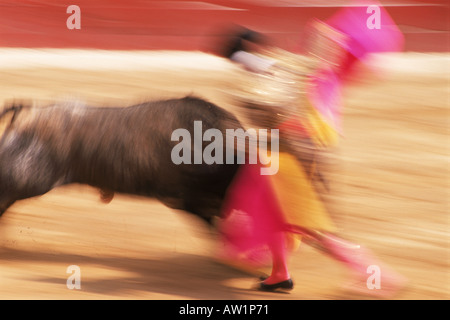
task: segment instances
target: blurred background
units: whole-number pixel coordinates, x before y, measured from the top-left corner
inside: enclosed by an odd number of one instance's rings
[[[280,0],[215,0],[207,1],[85,0],[69,1],[20,0],[10,1],[0,0],[0,103],[17,99],[44,102],[59,99],[79,99],[96,105],[122,105],[150,99],[196,94],[226,108],[234,108],[224,92],[235,80],[238,73],[234,65],[216,55],[216,50],[229,24],[243,25],[267,35],[273,45],[298,55],[304,54],[303,35],[305,25],[313,18],[325,20],[350,2],[346,1]],[[404,53],[377,55],[371,66],[376,75],[359,78],[344,91],[343,137],[334,159],[335,167],[330,173],[332,214],[342,234],[371,248],[384,261],[410,281],[408,285],[395,299],[450,299],[449,124],[450,25],[448,0],[380,1],[405,36]],[[347,277],[344,267],[314,249],[304,245],[291,260],[292,275],[297,287],[288,296],[251,290],[256,281],[253,275],[217,262],[214,257],[215,243],[213,234],[194,218],[170,210],[153,200],[117,195],[109,205],[100,204],[96,190],[81,185],[56,189],[42,197],[17,202],[0,220],[0,299],[55,298],[82,299],[138,298],[147,299],[344,299],[359,298],[342,289]],[[81,290],[68,290],[66,267],[77,264],[81,269]],[[81,8],[81,29],[68,30],[66,23],[71,14],[65,11],[71,4]]]
[[[331,16],[340,7],[351,4],[351,1],[342,0],[326,1],[304,0],[221,0],[199,1],[176,0],[171,1],[132,0],[62,1],[17,0],[17,1],[0,1],[1,36],[0,47],[23,47],[84,48],[135,50],[208,50],[217,38],[221,38],[222,26],[226,27],[231,23],[246,26],[251,29],[257,30],[273,38],[274,44],[284,49],[296,52],[302,52],[301,41],[303,27],[313,17],[323,20]],[[419,51],[444,52],[448,50],[448,0],[385,0],[380,2],[384,6],[405,35],[407,51]],[[67,19],[66,8],[74,4],[81,8],[82,16],[82,28],[77,33],[64,27]]]

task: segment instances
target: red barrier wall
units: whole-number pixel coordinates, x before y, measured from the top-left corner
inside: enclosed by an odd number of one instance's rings
[[[166,1],[130,0],[65,0],[57,1],[35,0],[20,0],[10,1],[0,0],[0,47],[29,47],[123,49],[127,50],[140,49],[150,50],[159,49],[188,50],[199,50],[208,51],[224,31],[222,27],[232,23],[240,24],[268,34],[280,47],[296,52],[301,51],[301,35],[306,22],[313,17],[326,19],[348,1],[277,0],[218,0],[196,1],[176,0]],[[406,51],[449,51],[449,7],[446,0],[431,1],[381,1],[406,36]],[[67,6],[76,4],[81,8],[81,30],[69,30],[66,26],[66,21],[71,14],[66,13]]]

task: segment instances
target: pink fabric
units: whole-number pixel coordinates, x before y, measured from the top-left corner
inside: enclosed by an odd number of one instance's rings
[[[317,111],[322,115],[323,119],[337,131],[341,131],[341,91],[342,83],[337,74],[330,68],[324,68],[320,69],[310,77],[309,81],[312,85],[308,91],[307,94],[309,100]]]
[[[317,72],[310,77],[311,86],[307,94],[310,101],[316,109],[329,124],[338,131],[341,132],[341,91],[345,81],[352,75],[353,68],[356,62],[365,60],[370,53],[389,52],[396,52],[402,50],[404,43],[404,37],[385,9],[376,1],[352,1],[351,6],[341,9],[329,19],[325,23],[348,36],[348,41],[341,45],[345,47],[347,54],[341,63],[341,67],[336,71],[326,66],[318,69]],[[370,29],[367,24],[368,19],[375,13],[367,10],[370,5],[374,5],[379,8],[380,28],[376,28]]]
[[[226,218],[221,230],[223,234],[226,244],[232,245],[236,253],[247,253],[254,262],[270,260],[270,252],[267,246],[273,240],[276,233],[283,230],[283,221],[282,214],[275,195],[272,190],[269,176],[260,175],[260,166],[256,164],[246,164],[241,166],[228,192],[223,209],[223,216]]]
[[[393,52],[402,51],[404,44],[404,39],[403,35],[388,13],[378,1],[359,1],[351,1],[350,6],[342,9],[326,21],[327,24],[349,36],[351,39],[346,49],[358,59],[364,59],[367,53],[386,52]],[[371,29],[367,26],[367,20],[375,13],[367,10],[370,5],[378,6],[380,13],[380,29],[375,28]]]
[[[297,132],[299,136],[304,138],[309,137],[310,134],[306,128],[302,125],[300,120],[296,117],[293,117],[281,123],[279,127],[279,131],[281,135],[286,134],[293,131]]]

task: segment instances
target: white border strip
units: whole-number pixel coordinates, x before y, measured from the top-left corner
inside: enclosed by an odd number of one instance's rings
[[[139,71],[147,69],[165,69],[169,68],[176,69],[217,70],[222,70],[231,64],[225,59],[206,53],[190,51],[132,51],[110,50],[57,49],[0,48],[0,70],[17,69],[42,68],[55,68],[85,70],[135,70]]]
[[[37,68],[100,71],[131,71],[190,70],[194,71],[199,70],[222,72],[226,70],[232,70],[235,66],[226,59],[207,53],[195,51],[133,51],[111,50],[45,49],[0,48],[0,70],[27,69]],[[450,70],[450,53],[428,53],[406,52],[404,53],[385,53],[372,55],[368,62],[374,67],[402,73],[417,72],[437,74]]]

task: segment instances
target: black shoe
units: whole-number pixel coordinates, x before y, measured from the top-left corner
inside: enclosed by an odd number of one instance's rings
[[[292,290],[294,286],[293,281],[290,279],[287,280],[272,284],[265,284],[264,282],[260,282],[259,286],[259,290],[264,291],[274,291],[278,289],[287,290]]]

